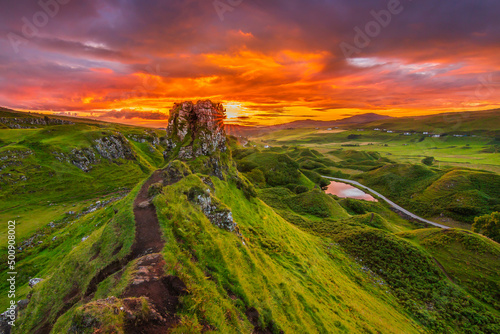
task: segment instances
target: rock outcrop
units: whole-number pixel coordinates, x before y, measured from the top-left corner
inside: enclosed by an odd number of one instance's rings
[[[154,148],[156,148],[160,146],[160,139],[154,131],[150,130],[145,130],[144,133],[140,134],[131,134],[127,135],[127,138],[136,142],[143,143],[147,143],[151,144]]]
[[[30,279],[28,285],[32,288],[43,280],[42,278],[34,278]]]
[[[199,101],[195,104],[189,101],[175,104],[173,108],[171,109],[167,131],[167,137],[165,141],[167,150],[167,154],[171,152],[177,153],[177,157],[182,160],[187,160],[195,158],[202,155],[209,156],[217,152],[224,152],[227,150],[226,143],[226,135],[223,124],[225,117],[225,111],[221,103],[213,103],[208,99],[203,101]]]
[[[187,196],[189,200],[199,206],[200,209],[213,225],[231,232],[235,232],[239,233],[238,225],[234,222],[231,210],[227,207],[211,194],[209,189],[204,190],[198,187],[194,187],[189,190]]]
[[[22,129],[35,128],[40,126],[61,125],[71,125],[75,123],[65,120],[55,118],[43,117],[45,118],[39,117],[0,117],[0,123],[4,124],[8,127],[12,129]]]
[[[9,149],[4,151],[0,154],[0,171],[9,167],[14,166],[22,166],[23,164],[23,160],[27,158],[33,154],[34,153],[30,150]]]
[[[119,134],[117,135],[112,135],[105,137],[99,138],[94,141],[95,145],[94,146],[97,151],[102,157],[111,161],[119,159],[127,159],[131,160],[136,158],[127,140],[123,135]]]
[[[74,149],[68,154],[55,151],[52,153],[58,161],[71,163],[83,171],[88,173],[92,168],[92,166],[100,162],[100,157],[112,162],[117,162],[121,159],[131,160],[135,160],[136,156],[127,139],[121,134],[114,134],[103,137],[94,140],[92,147],[78,149]]]

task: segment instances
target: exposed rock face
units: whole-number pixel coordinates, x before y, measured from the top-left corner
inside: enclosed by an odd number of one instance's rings
[[[188,199],[192,202],[198,205],[205,216],[209,219],[211,223],[220,228],[227,230],[231,232],[239,232],[238,226],[233,219],[232,212],[222,203],[216,198],[211,195],[209,190],[204,191],[202,188],[194,187],[190,189],[188,195]]]
[[[127,136],[128,139],[136,142],[145,143],[149,143],[155,148],[157,148],[160,144],[160,139],[154,131],[149,130],[145,130],[143,134],[137,135],[139,134],[131,134]]]
[[[66,161],[71,163],[85,172],[89,172],[92,168],[93,165],[99,162],[101,157],[110,161],[115,162],[120,159],[134,160],[136,157],[130,146],[127,139],[122,134],[114,134],[116,135],[111,135],[94,140],[92,148],[90,147],[79,149],[73,149],[68,155],[61,152],[52,152],[56,159],[62,162]]]
[[[121,135],[111,135],[106,137],[100,138],[95,140],[95,148],[100,155],[104,158],[109,160],[124,159],[134,159],[135,157],[133,153],[124,136],[120,134]]]
[[[226,143],[226,135],[223,124],[225,116],[225,111],[222,104],[215,104],[208,100],[203,101],[199,101],[195,104],[189,101],[176,104],[170,112],[166,143],[167,148],[167,152],[178,150],[178,158],[184,160],[189,160],[197,157],[203,155],[209,156],[217,151],[224,152],[227,150]]]
[[[9,167],[14,166],[22,166],[23,162],[22,161],[33,154],[34,153],[30,150],[7,150],[0,153],[0,171]]]
[[[175,183],[179,181],[192,173],[188,166],[184,163],[178,160],[173,160],[175,161],[170,162],[168,166],[163,170],[163,181],[164,185],[170,185]]]
[[[225,112],[222,105],[213,103],[208,100],[195,103],[188,102],[176,103],[170,113],[167,136],[164,142],[167,149],[165,157],[172,160],[163,171],[163,185],[169,185],[177,182],[193,173],[214,176],[222,180],[236,179],[238,184],[243,182],[238,176],[235,166],[231,169],[232,163],[227,146],[226,134],[223,123]],[[211,193],[215,186],[209,177],[205,176],[201,179],[208,187],[193,186],[186,193],[189,201],[198,207],[214,226],[235,233],[241,237],[238,226],[234,220],[231,210]]]
[[[23,117],[19,118],[15,117],[0,117],[0,123],[4,124],[8,127],[13,129],[32,128],[36,128],[36,126],[55,125],[71,125],[75,123],[65,120],[52,118],[30,117]]]
[[[10,334],[11,332],[11,327],[10,323],[16,319],[17,315],[17,307],[14,308],[14,309],[3,312],[5,313],[0,314],[0,334]]]
[[[73,316],[68,333],[105,333],[109,332],[109,328],[113,328],[113,332],[128,333],[153,333],[168,332],[168,328],[171,327],[172,319],[161,310],[157,309],[149,297],[131,298],[119,298],[112,296],[105,299],[101,299],[90,302],[78,308],[76,315]],[[103,316],[106,314],[113,314],[117,317],[123,319],[123,324],[118,324],[113,323],[113,319]]]
[[[82,170],[82,171],[87,172],[92,168],[92,165],[98,162],[95,152],[90,148],[86,148],[78,150],[76,149],[72,150],[71,155],[69,159],[71,163]]]

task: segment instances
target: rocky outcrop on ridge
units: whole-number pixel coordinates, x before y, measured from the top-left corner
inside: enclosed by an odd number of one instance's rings
[[[43,117],[45,118],[37,117],[19,117],[21,118],[14,117],[0,117],[0,123],[4,124],[8,127],[14,129],[18,129],[35,128],[40,126],[59,125],[71,125],[75,123],[65,120],[55,118]]]
[[[231,210],[228,208],[216,198],[212,196],[209,189],[204,190],[197,187],[192,187],[187,195],[187,196],[190,201],[196,204],[213,225],[231,232],[239,232],[238,225],[234,222]]]
[[[225,111],[221,103],[213,103],[209,100],[203,101],[199,101],[195,104],[189,101],[175,104],[171,110],[167,130],[167,137],[165,141],[167,150],[167,154],[171,152],[176,152],[179,159],[184,160],[192,159],[202,155],[209,156],[218,151],[223,152],[227,151],[226,142],[226,134],[224,128],[223,121],[225,117]]]
[[[91,166],[100,162],[100,157],[116,163],[119,159],[134,160],[137,158],[128,141],[122,134],[114,134],[108,136],[102,137],[94,140],[92,147],[90,147],[79,149],[73,149],[68,155],[61,152],[52,152],[56,159],[60,161],[65,161],[71,163],[85,172],[89,172],[93,167]]]
[[[134,159],[135,156],[127,140],[123,135],[119,134],[120,135],[112,135],[105,137],[99,138],[94,141],[94,147],[100,155],[104,158],[109,160],[126,159]]]

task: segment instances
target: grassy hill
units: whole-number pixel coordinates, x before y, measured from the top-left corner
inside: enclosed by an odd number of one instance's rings
[[[219,332],[251,332],[254,325],[247,320],[246,311],[253,307],[261,314],[257,321],[260,326],[274,332],[328,332],[332,331],[357,332],[375,331],[382,326],[388,332],[419,332],[419,325],[398,310],[394,298],[380,287],[372,285],[371,280],[340,249],[330,248],[325,240],[302,231],[290,224],[257,199],[249,200],[235,183],[222,181],[215,177],[209,178],[214,187],[210,192],[232,212],[242,237],[215,227],[185,195],[195,187],[205,190],[211,189],[201,174],[192,174],[171,186],[166,187],[155,199],[163,236],[167,241],[163,252],[168,272],[179,276],[188,286],[189,294],[182,298],[182,308],[178,311],[179,321],[175,332],[201,332],[204,328]],[[88,241],[80,243],[59,265],[54,264],[46,272],[51,274],[47,280],[37,285],[27,311],[32,315],[23,319],[18,330],[22,332],[36,327],[43,317],[53,318],[64,309],[65,296],[83,294],[93,273],[127,252],[130,242],[130,234],[125,232],[134,227],[131,215],[131,199],[137,191],[137,187],[129,196],[108,210],[118,209],[119,215],[102,220],[103,226],[92,233]],[[81,300],[72,306],[54,326],[54,332],[65,332],[79,324],[85,317],[110,323],[120,332],[123,320],[100,318],[85,306],[86,300]],[[120,295],[134,271],[132,262],[119,277],[111,277],[101,283],[95,299],[109,295]],[[115,256],[109,255],[117,243],[124,245]],[[69,275],[77,269],[80,274],[76,277]],[[96,258],[90,263],[83,260],[89,257]],[[103,246],[97,254],[95,244]],[[107,243],[110,236],[114,242]]]
[[[432,332],[495,332],[498,327],[498,306],[495,300],[498,293],[498,283],[495,273],[500,262],[498,255],[498,244],[474,233],[451,230],[422,229],[402,219],[381,203],[349,199],[341,199],[313,190],[296,195],[290,189],[261,182],[257,195],[282,217],[302,230],[331,240],[330,244],[339,247],[361,265],[363,270],[380,286],[387,286],[402,306],[421,324]],[[372,187],[385,177],[373,173],[397,169],[397,174],[393,171],[383,174],[393,182],[386,192],[393,193],[403,198],[426,187],[448,173],[421,165],[408,165],[396,166],[382,159],[376,152],[342,151],[334,153],[343,161],[334,163],[328,162],[324,155],[316,151],[302,148],[268,148],[276,154],[286,154],[292,161],[307,162],[308,171],[320,170],[346,162],[369,166],[370,162],[381,163],[383,167],[372,166],[374,171],[357,176]],[[493,173],[462,170],[462,176],[475,181],[466,184],[470,187],[477,187],[489,194],[489,200],[494,202],[496,187],[491,182]],[[415,235],[428,235],[432,233],[443,235],[455,240],[453,245],[443,247],[443,242],[426,241],[421,243],[415,242]],[[251,168],[265,170],[268,165],[267,159],[260,160],[258,151],[250,149],[254,164]],[[467,187],[454,185],[443,189],[463,195]],[[429,206],[439,207],[439,200],[429,199]],[[245,158],[237,161],[243,165],[243,169],[248,169]],[[490,206],[482,204],[481,209],[489,211]],[[450,278],[450,271],[462,279]],[[449,193],[442,193],[443,198],[451,197]],[[451,201],[441,201],[446,206]],[[239,150],[235,156],[241,157]],[[330,208],[326,203],[335,205]],[[413,244],[404,239],[412,240]]]
[[[438,169],[423,165],[401,164],[389,164],[375,170],[354,176],[353,178],[382,193],[389,194],[389,197],[401,205],[426,217],[446,216],[461,222],[472,223],[474,217],[500,210],[500,175],[490,172],[458,168]]]
[[[48,263],[56,263],[82,238],[87,227],[75,232],[66,226],[79,225],[82,220],[92,222],[88,216],[121,199],[133,188],[159,166],[163,164],[162,147],[158,139],[165,132],[155,130],[104,123],[88,122],[78,119],[66,118],[62,124],[60,118],[45,118],[38,115],[2,110],[0,118],[4,125],[0,132],[0,159],[2,163],[0,170],[0,217],[1,221],[16,220],[16,239],[18,247],[17,262],[20,274],[17,281],[21,296],[26,295],[28,280],[45,269]],[[1,279],[0,290],[5,292],[7,273],[6,268],[7,224],[0,224]],[[8,300],[2,297],[0,304],[1,309],[6,308]],[[20,123],[16,119],[27,120]]]
[[[0,174],[0,218],[5,220],[17,217],[22,222],[17,228],[18,238],[22,239],[51,221],[63,218],[66,212],[78,211],[96,201],[126,193],[153,170],[163,163],[162,148],[159,138],[164,132],[150,129],[130,127],[107,123],[89,124],[82,120],[72,119],[71,124],[53,124],[57,119],[50,119],[47,126],[43,117],[3,111],[4,124],[19,124],[25,128],[16,128],[0,129],[0,159],[2,163]],[[4,245],[6,228],[3,224],[0,228],[0,241]],[[31,120],[33,124],[27,123],[15,123],[14,118]],[[35,122],[41,120],[40,124]]]
[[[410,131],[415,130],[430,131],[435,133],[454,132],[461,131],[465,132],[478,131],[492,131],[498,133],[498,124],[500,117],[500,109],[493,110],[445,113],[434,115],[411,117],[394,118],[387,120],[382,120],[368,123],[362,126],[369,127],[374,127],[385,128],[393,130],[397,130]]]
[[[445,233],[404,220],[383,203],[340,198],[325,194],[320,188],[326,184],[320,173],[337,174],[342,166],[363,166],[370,170],[361,177],[395,164],[374,152],[343,151],[330,154],[302,147],[259,148],[238,146],[234,138],[225,138],[220,128],[195,127],[201,131],[182,137],[142,128],[75,121],[71,124],[53,124],[45,120],[21,124],[32,129],[12,128],[12,122],[5,122],[7,129],[0,131],[4,151],[8,167],[2,171],[3,218],[18,217],[20,250],[17,255],[17,298],[27,298],[28,302],[20,311],[13,333],[134,333],[138,332],[213,333],[494,333],[500,332],[500,312],[498,308],[498,244],[474,233],[453,229]],[[400,175],[416,179],[412,189],[420,191],[419,184],[428,184],[420,193],[435,191],[430,186],[447,174],[440,170],[420,165],[402,168]],[[495,185],[485,186],[484,172],[470,175],[459,170],[458,177],[469,180],[456,188],[458,193],[480,184],[485,196],[494,197]],[[193,111],[193,103],[176,104],[168,126],[179,131],[184,125],[181,110]],[[203,101],[195,106],[199,110],[220,108],[211,102]],[[44,280],[30,288],[27,281],[34,276]],[[0,295],[7,296],[7,283],[1,283]],[[2,297],[0,307],[5,309],[9,301]],[[444,183],[434,188],[453,191]],[[7,267],[1,267],[4,282]],[[7,263],[3,249],[1,263]]]
[[[500,121],[500,111],[496,110],[465,113],[453,113],[428,116],[395,118],[381,122],[347,125],[341,125],[337,128],[288,128],[275,131],[268,131],[260,135],[251,138],[254,143],[262,145],[279,146],[286,145],[290,146],[299,145],[318,150],[323,154],[341,149],[353,151],[376,151],[384,157],[402,163],[417,163],[427,156],[435,157],[437,165],[474,168],[500,172],[499,134],[497,125]]]
[[[500,245],[485,237],[462,230],[423,229],[399,234],[402,237],[411,241],[432,255],[436,263],[441,266],[449,279],[465,288],[478,299],[486,302],[497,310],[500,310],[500,277],[497,275],[500,270]]]

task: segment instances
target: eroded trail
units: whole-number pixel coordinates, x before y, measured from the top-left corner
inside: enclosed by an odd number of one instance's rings
[[[155,208],[153,204],[149,202],[148,193],[148,189],[153,184],[162,181],[162,175],[160,170],[156,170],[151,176],[143,185],[134,201],[134,214],[136,226],[135,239],[132,249],[132,258],[134,259],[146,254],[159,252],[163,249],[164,243],[161,237],[161,232]]]
[[[129,285],[125,290],[122,296],[123,298],[138,297],[146,297],[153,304],[155,316],[148,321],[140,324],[131,323],[126,326],[126,333],[163,333],[174,325],[178,320],[175,315],[176,310],[179,303],[179,296],[185,294],[187,290],[183,282],[176,276],[164,276],[164,270],[165,262],[161,254],[164,244],[160,227],[155,208],[148,195],[148,189],[153,184],[162,181],[162,171],[158,170],[145,182],[134,201],[134,214],[136,226],[135,240],[132,249],[131,255],[132,259],[137,259],[137,271]]]
[[[150,302],[151,319],[144,319],[141,323],[134,322],[126,323],[125,333],[164,333],[178,322],[175,313],[179,303],[179,297],[188,293],[185,285],[177,276],[165,275],[164,270],[165,262],[161,253],[164,243],[155,207],[148,195],[148,189],[153,184],[162,181],[162,170],[156,170],[143,185],[134,201],[135,237],[130,253],[122,259],[114,261],[101,270],[95,275],[88,286],[83,297],[86,303],[91,301],[99,284],[108,277],[123,270],[132,260],[137,260],[135,273],[128,285],[120,297],[131,307],[136,307],[134,298],[145,297]],[[58,315],[58,318],[81,299],[75,296]],[[52,327],[48,324],[38,333],[49,333]]]
[[[131,248],[131,253],[122,259],[114,261],[101,270],[91,281],[87,288],[84,297],[88,298],[94,294],[98,286],[103,280],[121,270],[131,261],[147,254],[161,252],[164,244],[161,237],[161,232],[155,208],[148,198],[148,190],[151,185],[162,180],[161,175],[162,171],[157,169],[143,185],[134,201],[134,214],[136,229],[134,242]]]

